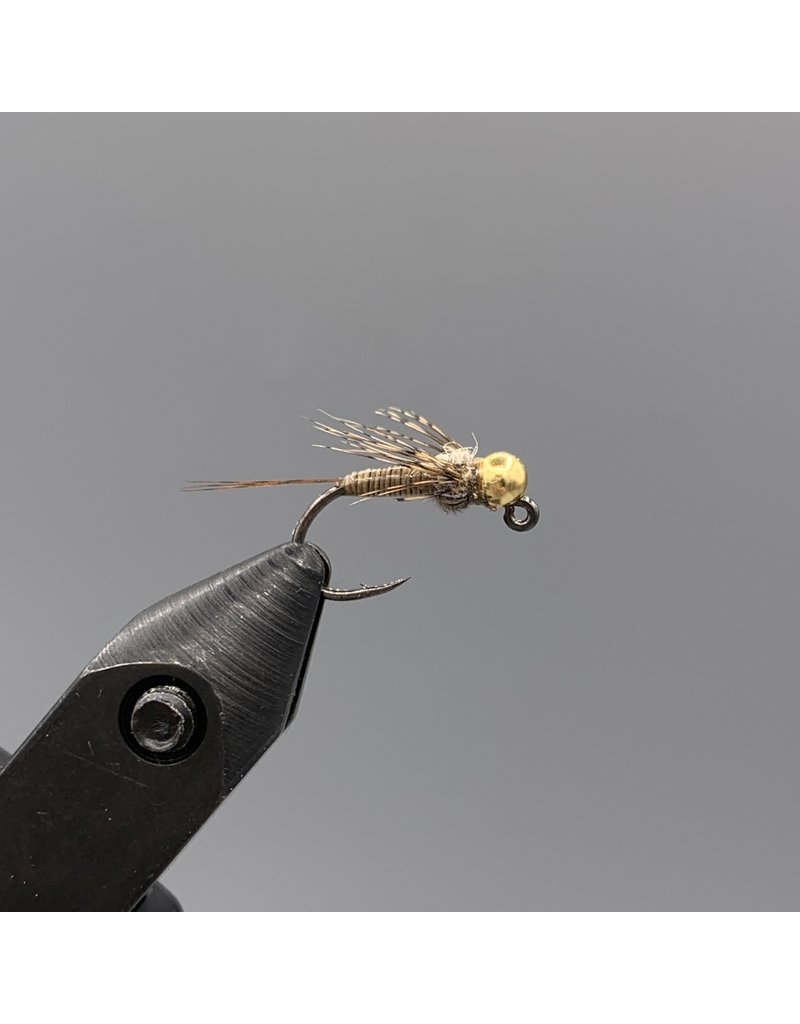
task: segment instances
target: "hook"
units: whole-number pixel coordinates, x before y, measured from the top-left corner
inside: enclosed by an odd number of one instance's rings
[[[532,529],[539,522],[540,512],[537,504],[526,495],[504,508],[504,521],[512,530],[523,532]],[[523,510],[523,518],[517,518],[514,512],[518,509]]]
[[[512,529],[519,532],[524,532],[533,528],[539,520],[540,512],[537,504],[526,495],[504,508],[504,521]],[[297,543],[304,543],[309,526],[319,513],[335,499],[346,494],[342,486],[337,484],[318,496],[305,511],[298,521],[294,529],[291,540]],[[409,576],[382,585],[364,586],[353,589],[322,588],[323,596],[330,600],[347,601],[359,600],[388,593],[407,581]],[[522,510],[522,518],[518,518],[515,511]]]
[[[297,543],[304,543],[309,526],[318,513],[334,500],[346,493],[340,485],[336,485],[317,497],[301,516],[294,529],[291,540]],[[348,589],[322,588],[323,596],[330,600],[345,601],[358,600],[387,593],[396,588],[407,581],[407,577],[384,584],[373,586],[365,586],[355,589]]]

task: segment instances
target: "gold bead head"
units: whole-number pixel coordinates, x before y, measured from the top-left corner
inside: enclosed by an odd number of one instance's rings
[[[524,465],[519,458],[507,452],[494,452],[478,460],[478,473],[481,498],[490,509],[506,506],[515,502],[524,494],[527,487],[527,473]]]

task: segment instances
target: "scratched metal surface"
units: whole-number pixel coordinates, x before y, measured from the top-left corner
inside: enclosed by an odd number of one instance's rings
[[[225,784],[232,788],[282,731],[286,723],[308,641],[309,623],[317,613],[320,586],[328,569],[319,554],[311,545],[286,544],[254,557],[156,603],[134,617],[87,666],[85,673],[131,661],[167,662],[182,665],[213,681],[225,728],[224,770]]]
[[[94,658],[0,773],[0,908],[7,910],[121,910],[131,908],[252,765],[284,729],[294,711],[319,614],[327,566],[322,556],[309,545],[286,544],[261,554],[167,598],[138,615]],[[120,707],[145,679],[169,675],[191,690],[205,719],[202,741],[186,760],[156,764],[139,756],[124,739]]]

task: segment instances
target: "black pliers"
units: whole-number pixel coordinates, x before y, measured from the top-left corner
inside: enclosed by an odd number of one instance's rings
[[[181,909],[156,879],[290,722],[296,711],[330,573],[327,557],[311,544],[290,542],[272,549],[168,597],[137,615],[100,651],[0,771],[0,910],[119,911],[138,909]]]

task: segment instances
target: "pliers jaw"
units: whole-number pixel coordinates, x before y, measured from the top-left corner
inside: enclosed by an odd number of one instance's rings
[[[125,910],[134,908],[185,844],[287,726],[296,712],[330,572],[326,557],[312,545],[291,543],[278,546],[164,599],[133,618],[88,665],[0,773],[0,908],[6,910]]]

